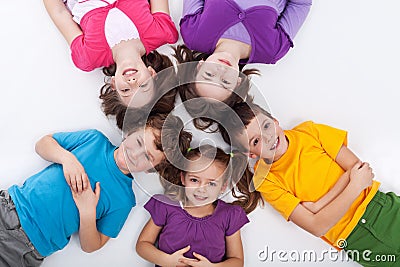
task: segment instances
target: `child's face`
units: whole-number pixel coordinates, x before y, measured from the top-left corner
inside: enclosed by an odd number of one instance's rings
[[[266,159],[270,162],[276,161],[286,152],[288,147],[288,143],[282,128],[279,126],[279,122],[277,120],[269,118],[269,117],[261,113],[256,116],[249,124],[246,128],[247,131],[248,143],[250,151],[249,157],[253,158],[258,157]]]
[[[152,67],[146,67],[144,62],[133,67],[129,65],[123,66],[124,64],[121,64],[122,66],[118,66],[115,75],[112,79],[112,88],[117,91],[119,95],[121,100],[126,106],[135,107],[141,107],[148,103],[154,96],[154,83],[153,78],[156,74]]]
[[[182,183],[185,187],[185,194],[187,198],[188,202],[188,206],[202,206],[213,203],[218,197],[224,191],[226,187],[226,183],[224,183],[223,174],[225,169],[221,163],[217,163],[214,161],[208,166],[198,171],[188,172],[184,175],[181,176]],[[189,170],[197,163],[191,163],[193,166],[189,166]]]
[[[154,142],[155,138],[154,134],[154,130],[151,128],[146,128],[146,130],[141,129],[134,132],[124,139],[120,147],[116,150],[116,154],[115,156],[117,164],[123,172],[128,173],[140,172],[149,170],[160,163],[165,157],[162,151],[158,150]]]
[[[229,97],[237,86],[240,84],[241,79],[239,75],[238,67],[234,68],[230,62],[230,59],[225,59],[225,57],[216,55],[217,56],[212,55],[204,62],[200,60],[198,67],[198,72],[196,76],[196,93],[201,97],[208,97],[213,98],[220,101],[223,101]]]

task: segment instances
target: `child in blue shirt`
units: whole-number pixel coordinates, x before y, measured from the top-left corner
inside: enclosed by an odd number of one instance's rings
[[[115,147],[103,134],[96,130],[89,130],[66,133],[57,133],[43,137],[36,145],[36,151],[41,157],[54,163],[26,180],[22,186],[13,185],[6,191],[0,190],[0,239],[8,242],[0,242],[0,266],[39,266],[44,258],[65,247],[73,233],[78,232],[82,249],[86,252],[92,252],[101,248],[109,239],[117,237],[131,209],[135,204],[135,196],[132,190],[132,177],[129,172],[148,171],[152,169],[164,168],[167,163],[163,150],[177,150],[168,147],[170,139],[179,136],[179,145],[182,150],[186,150],[192,137],[182,130],[182,121],[176,117],[169,116],[168,123],[163,124],[167,115],[156,115],[149,118],[144,127],[133,129],[123,141],[120,147]],[[163,140],[165,145],[161,146],[161,127],[163,127]]]

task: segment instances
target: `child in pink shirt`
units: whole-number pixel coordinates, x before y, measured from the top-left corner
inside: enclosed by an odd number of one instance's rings
[[[68,1],[67,6],[60,0],[44,0],[45,6],[50,16],[70,46],[73,63],[82,71],[90,71],[102,67],[110,67],[115,63],[115,72],[110,81],[113,90],[117,92],[122,103],[126,106],[131,105],[135,107],[146,104],[155,97],[155,90],[151,78],[155,76],[156,72],[146,59],[157,48],[167,43],[175,43],[178,38],[178,33],[169,13],[168,0],[151,0],[149,5],[148,0],[90,0]],[[168,57],[157,57],[161,60],[168,60]],[[135,103],[129,103],[135,94]]]

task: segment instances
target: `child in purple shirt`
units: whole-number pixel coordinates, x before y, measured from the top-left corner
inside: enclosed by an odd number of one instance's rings
[[[273,64],[283,57],[293,45],[293,39],[308,15],[312,0],[252,0],[248,1],[230,0],[184,0],[183,14],[180,24],[180,31],[185,45],[190,49],[209,55],[205,62],[215,64],[202,64],[199,68],[199,72],[204,73],[218,85],[222,87],[227,84],[224,80],[233,85],[240,83],[240,79],[224,74],[229,71],[239,70],[238,64],[255,63]],[[198,95],[211,97],[221,101],[229,96],[231,90],[226,90],[225,95],[216,90],[216,85],[211,89],[206,85],[196,88]],[[219,64],[219,70],[212,65]],[[199,80],[203,81],[202,76],[198,75]]]
[[[249,221],[242,207],[226,203],[218,198],[227,188],[231,178],[235,180],[234,176],[241,176],[236,168],[244,165],[233,163],[233,154],[225,154],[221,149],[208,145],[204,145],[198,148],[189,151],[186,155],[186,163],[182,172],[164,176],[168,181],[163,183],[167,195],[154,195],[144,206],[152,216],[144,227],[137,241],[136,249],[139,255],[158,266],[202,266],[214,263],[222,263],[222,266],[243,266],[244,259],[240,233],[240,228]],[[154,246],[157,241],[159,246]]]

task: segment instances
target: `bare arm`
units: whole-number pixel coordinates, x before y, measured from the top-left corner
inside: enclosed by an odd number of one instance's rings
[[[150,4],[151,12],[152,14],[158,12],[162,12],[168,14],[170,14],[168,2],[168,0],[150,0]]]
[[[73,198],[78,208],[80,217],[79,237],[82,250],[89,253],[97,250],[101,248],[109,239],[109,237],[101,233],[97,230],[96,217],[96,208],[100,195],[100,184],[96,182],[96,187],[94,193],[90,186],[85,190],[81,193],[76,193],[72,191]]]
[[[36,144],[35,149],[38,154],[44,159],[48,161],[60,164],[63,166],[64,175],[68,184],[74,192],[82,192],[82,190],[86,190],[88,187],[88,182],[87,175],[84,168],[75,156],[69,151],[60,146],[56,140],[50,135],[46,135],[39,140]]]
[[[61,33],[69,45],[71,45],[72,41],[78,36],[82,34],[82,31],[79,25],[72,19],[72,15],[61,0],[43,0],[46,9],[49,15],[58,29]]]
[[[315,202],[303,202],[302,205],[313,213],[317,213],[319,211],[328,204],[334,199],[345,189],[348,184],[350,180],[350,176],[346,173],[341,176],[334,186],[321,198]],[[350,149],[343,145],[342,146],[337,155],[335,161],[346,171],[350,170],[355,164],[360,162],[360,160]]]
[[[184,248],[175,252],[175,253],[171,255],[164,252],[155,247],[155,243],[158,236],[162,228],[162,227],[156,225],[151,218],[144,227],[138,238],[136,245],[136,250],[139,255],[146,260],[160,266],[174,266],[187,266],[184,264],[180,264],[178,260],[182,258],[187,259],[182,255],[190,250],[190,245]]]
[[[318,212],[314,214],[301,205],[297,206],[289,217],[290,220],[305,230],[316,236],[322,236],[338,222],[345,214],[352,204],[357,198],[361,192],[364,189],[372,184],[373,173],[368,164],[357,163],[350,171],[350,182],[343,191],[337,197]]]

